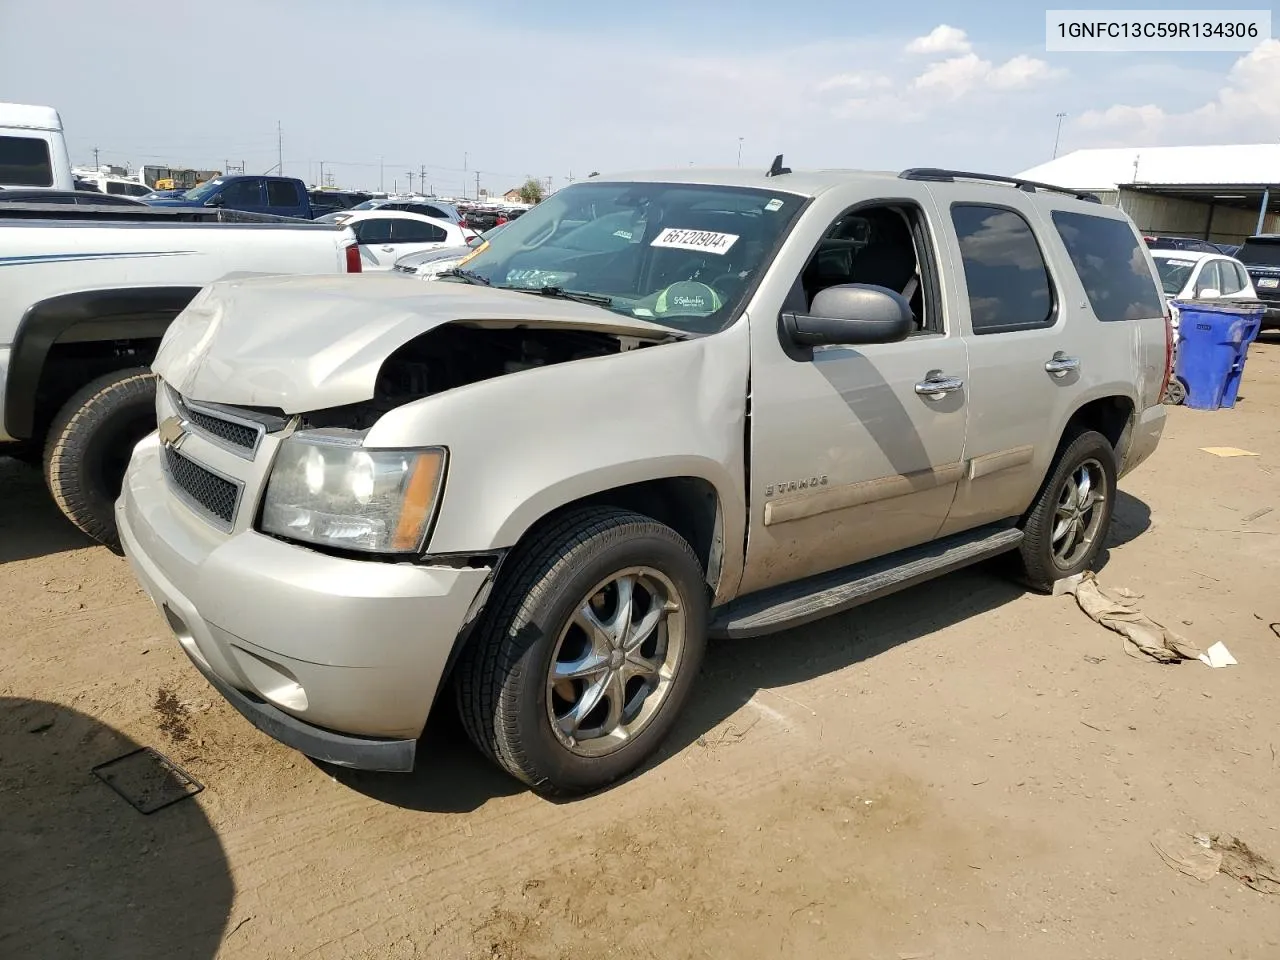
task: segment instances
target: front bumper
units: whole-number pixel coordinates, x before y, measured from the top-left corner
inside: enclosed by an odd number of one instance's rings
[[[260,730],[306,754],[332,763],[366,769],[405,771],[412,769],[415,745],[432,706],[454,644],[492,572],[486,568],[451,568],[337,558],[248,531],[229,536],[214,529],[170,492],[160,461],[160,443],[154,434],[136,447],[115,512],[123,548],[138,578],[169,623],[185,652],[216,688]]]

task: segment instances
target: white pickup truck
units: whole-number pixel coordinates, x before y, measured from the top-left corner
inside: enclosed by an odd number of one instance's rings
[[[127,207],[116,220],[108,210],[50,209],[47,214],[0,204],[0,454],[43,465],[47,483],[61,511],[86,534],[113,547],[117,544],[113,508],[133,445],[155,428],[155,383],[149,367],[168,324],[205,285],[231,274],[331,274],[360,271],[359,251],[351,231],[331,224],[186,222],[164,211],[137,213]]]

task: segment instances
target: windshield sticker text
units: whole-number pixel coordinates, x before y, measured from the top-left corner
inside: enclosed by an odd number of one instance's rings
[[[784,201],[777,198],[769,200],[764,209],[769,212],[775,212],[782,208]]]
[[[726,254],[739,237],[735,235],[715,232],[676,228],[665,228],[651,243],[652,247],[679,249],[713,253],[719,255]]]

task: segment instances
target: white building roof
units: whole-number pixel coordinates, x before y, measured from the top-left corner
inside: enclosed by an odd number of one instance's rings
[[[1082,190],[1108,191],[1117,189],[1118,185],[1135,183],[1171,185],[1255,185],[1280,184],[1280,144],[1248,144],[1240,145],[1161,147],[1134,147],[1079,150],[1024,171],[1016,176],[1057,186]]]

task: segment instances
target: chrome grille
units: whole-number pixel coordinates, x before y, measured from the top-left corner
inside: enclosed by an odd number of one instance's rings
[[[215,416],[202,410],[188,407],[185,417],[194,427],[213,438],[249,453],[256,448],[261,431],[252,427]]]
[[[164,446],[164,453],[166,469],[176,488],[190,506],[228,529],[233,523],[240,494],[240,486],[196,463],[171,446]]]

